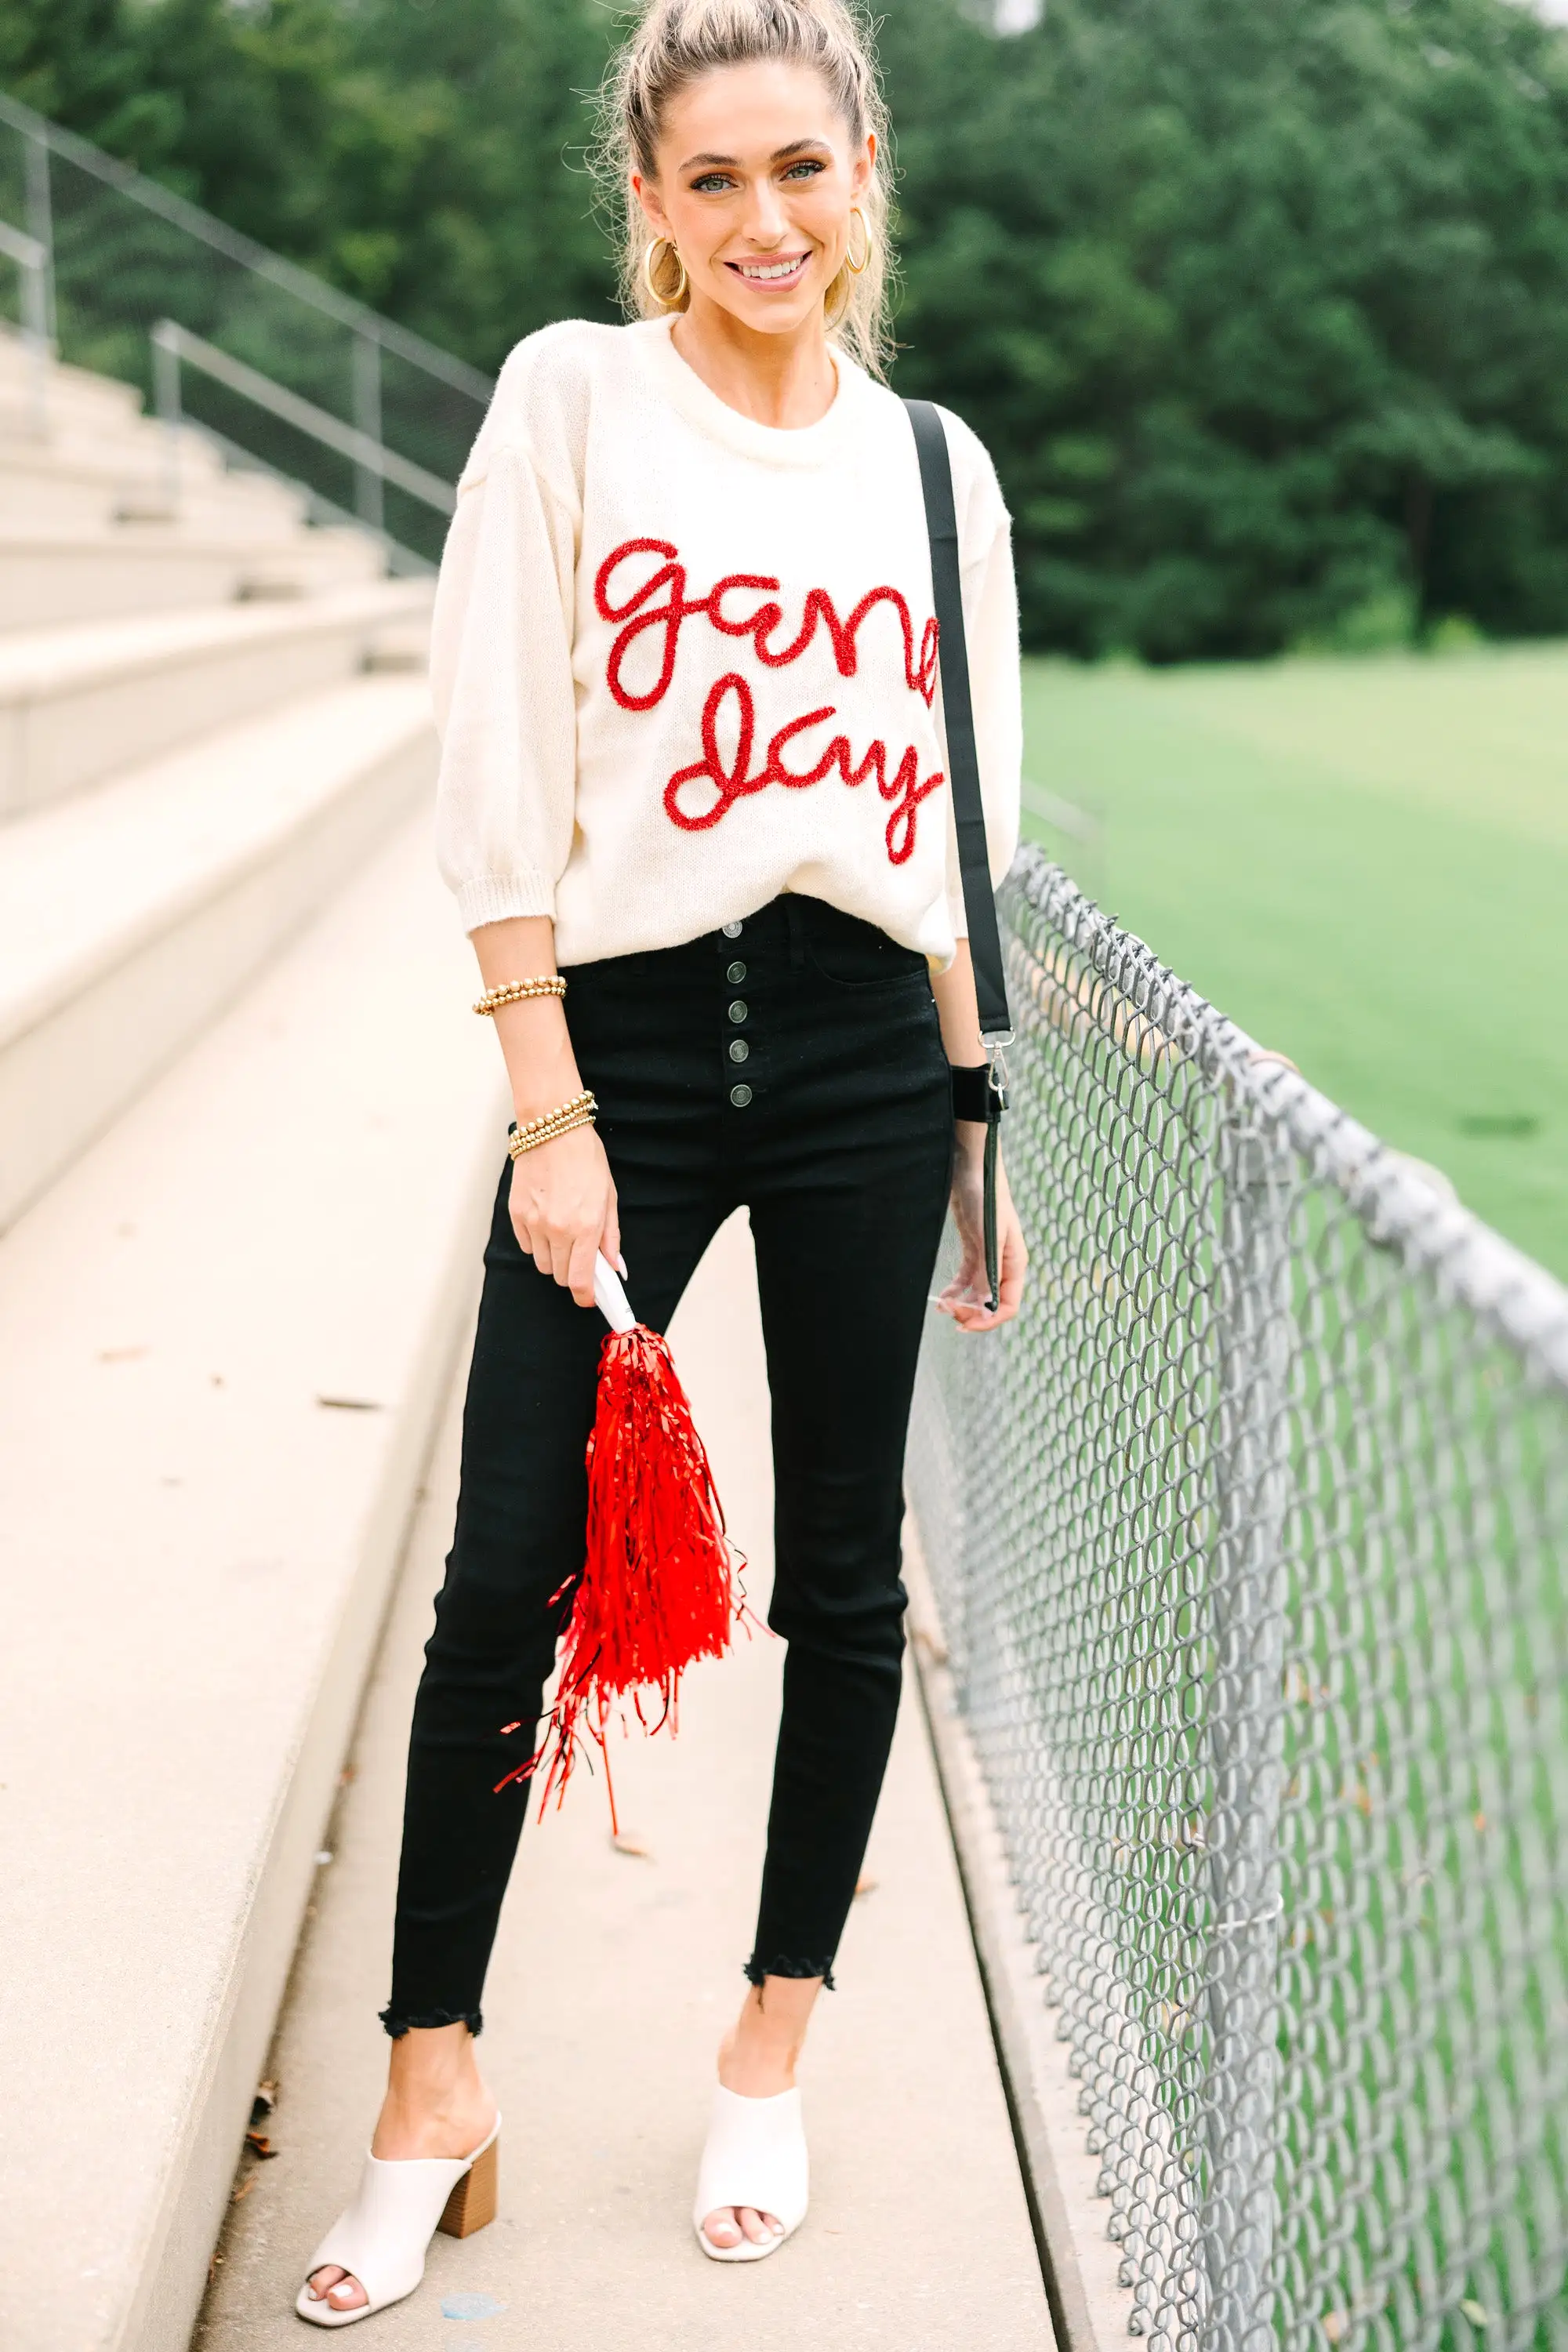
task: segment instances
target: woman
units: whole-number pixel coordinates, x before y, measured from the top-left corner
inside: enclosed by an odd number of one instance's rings
[[[608,84],[609,147],[626,206],[626,285],[639,320],[621,329],[570,321],[530,336],[510,356],[465,475],[439,583],[432,669],[443,742],[438,847],[488,992],[562,977],[495,1010],[520,1127],[561,1111],[509,1169],[498,1194],[468,1400],[457,1532],[414,1717],[395,1942],[389,2084],[358,2200],[321,2246],[297,2307],[318,2325],[346,2325],[412,2289],[438,2216],[461,2233],[493,2210],[494,2105],[475,2063],[481,1987],[529,1788],[495,1789],[531,1743],[584,1544],[584,1459],[604,1323],[592,1306],[595,1252],[622,1265],[640,1318],[662,1328],[715,1229],[738,1203],[750,1207],[768,1357],[778,1498],[773,1626],[789,1643],[758,1928],[741,2015],[724,2045],[695,2220],[703,2252],[731,2261],[771,2253],[805,2213],[805,2155],[794,2079],[814,2000],[830,1976],[883,1776],[901,1683],[901,1463],[923,1310],[950,1194],[964,1254],[942,1305],[966,1331],[986,1331],[1016,1313],[1026,1252],[1003,1183],[999,1304],[983,1304],[979,1124],[953,1122],[951,1066],[982,1062],[938,719],[931,565],[914,445],[902,405],[881,385],[888,205],[881,110],[868,48],[840,0],[655,0]],[[984,450],[949,416],[973,698],[994,874],[1005,869],[1017,833],[1020,693],[1007,518]]]

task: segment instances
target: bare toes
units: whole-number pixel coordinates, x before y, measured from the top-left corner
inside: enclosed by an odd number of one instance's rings
[[[706,2217],[702,2230],[711,2243],[728,2249],[737,2243],[742,2234],[732,2209],[721,2209]]]
[[[311,2276],[310,2284],[319,2298],[324,2298],[331,2309],[344,2311],[359,2307],[368,2300],[364,2290],[356,2278],[334,2266],[325,2266]]]

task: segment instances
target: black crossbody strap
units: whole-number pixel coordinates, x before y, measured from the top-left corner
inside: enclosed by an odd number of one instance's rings
[[[994,897],[991,877],[974,731],[962,597],[958,537],[950,456],[940,413],[931,403],[905,400],[916,443],[930,543],[949,777],[982,1039],[988,1046],[1010,1042],[1011,1025]]]

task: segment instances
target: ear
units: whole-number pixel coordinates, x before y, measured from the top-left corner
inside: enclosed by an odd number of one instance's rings
[[[672,237],[669,221],[656,184],[652,180],[635,171],[630,176],[631,192],[656,237]]]
[[[851,187],[854,197],[858,200],[864,197],[871,184],[878,148],[876,133],[868,131],[864,143],[851,162]]]

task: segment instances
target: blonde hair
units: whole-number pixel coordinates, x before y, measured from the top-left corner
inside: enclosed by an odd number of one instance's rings
[[[648,0],[637,27],[611,63],[602,88],[597,171],[616,219],[623,302],[629,313],[645,317],[667,315],[689,304],[677,256],[663,245],[651,271],[657,296],[647,283],[650,241],[647,222],[628,185],[632,171],[652,179],[666,112],[672,100],[709,71],[763,60],[809,67],[819,75],[856,147],[872,131],[879,142],[870,184],[858,201],[868,246],[867,264],[858,276],[844,265],[826,291],[829,337],[874,375],[882,376],[889,349],[888,312],[893,270],[889,247],[889,171],[886,117],[868,27],[850,0]]]

